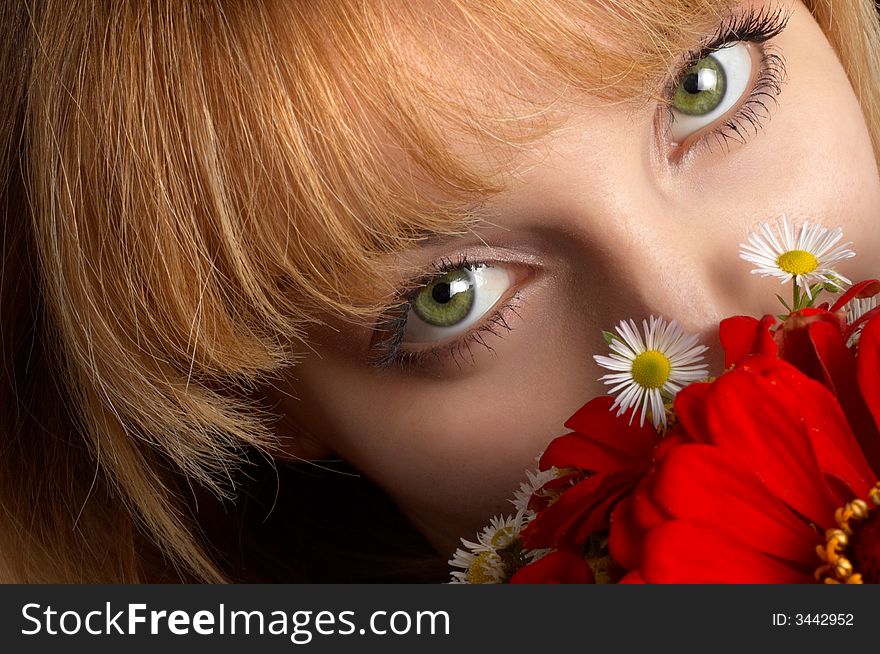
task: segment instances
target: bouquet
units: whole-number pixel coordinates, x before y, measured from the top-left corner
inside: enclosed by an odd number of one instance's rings
[[[785,311],[777,315],[729,317],[720,323],[719,337],[725,356],[725,371],[711,378],[702,357],[707,348],[673,321],[652,317],[642,322],[624,321],[605,335],[610,353],[593,357],[608,373],[602,377],[609,394],[589,401],[564,424],[570,431],[551,442],[512,499],[514,514],[493,519],[473,541],[466,540],[450,561],[454,583],[879,583],[880,574],[880,280],[853,283],[834,269],[838,263],[855,255],[848,243],[840,244],[843,232],[804,222],[796,227],[784,216],[776,224],[762,224],[740,247],[740,257],[754,265],[753,273],[775,277],[792,288],[790,301],[777,295]]]

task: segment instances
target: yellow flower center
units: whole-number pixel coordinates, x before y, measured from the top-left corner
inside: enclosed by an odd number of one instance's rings
[[[513,539],[514,535],[512,527],[507,526],[497,530],[490,540],[491,544],[495,547],[500,549],[508,546]]]
[[[467,581],[471,584],[487,584],[496,582],[496,577],[490,573],[495,566],[493,560],[496,554],[488,552],[482,552],[476,556],[466,575]]]
[[[780,255],[777,259],[777,264],[784,272],[794,275],[804,275],[814,272],[818,266],[818,260],[812,253],[802,250],[791,250]]]
[[[632,376],[635,382],[640,386],[645,388],[654,389],[662,387],[668,379],[671,371],[671,364],[668,358],[660,352],[656,350],[650,350],[638,355],[634,360],[632,366]]]

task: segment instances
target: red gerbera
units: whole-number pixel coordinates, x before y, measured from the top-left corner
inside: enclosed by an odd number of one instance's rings
[[[646,476],[635,493],[617,506],[612,517],[610,544],[612,556],[632,572],[628,580],[655,583],[806,583],[817,579],[880,582],[880,511],[871,504],[880,504],[876,473],[871,469],[834,394],[784,361],[764,355],[755,355],[740,361],[736,368],[711,383],[690,385],[677,396],[675,407],[679,420],[675,445],[658,451],[656,468]],[[877,370],[880,335],[880,321],[874,320],[864,329],[862,353]],[[872,405],[880,409],[879,386],[873,385]]]
[[[720,337],[725,353],[727,367],[735,366],[742,358],[751,354],[765,354],[778,356],[796,367],[806,375],[822,383],[834,393],[842,407],[852,430],[858,439],[867,458],[874,470],[880,472],[880,395],[876,391],[880,386],[871,376],[876,367],[872,361],[870,351],[857,358],[854,350],[846,345],[855,331],[880,312],[875,309],[851,325],[847,324],[842,309],[850,299],[869,297],[880,292],[880,281],[868,280],[855,285],[830,308],[809,308],[791,313],[781,324],[772,316],[765,316],[759,321],[750,317],[738,316],[721,321]],[[860,341],[860,349],[877,348],[877,338]]]

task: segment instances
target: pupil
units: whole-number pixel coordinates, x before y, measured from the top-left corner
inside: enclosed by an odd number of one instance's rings
[[[445,304],[449,302],[452,296],[451,289],[451,284],[447,282],[443,282],[435,285],[431,292],[433,300],[439,304]]]
[[[699,81],[699,76],[697,72],[693,72],[688,74],[683,81],[683,86],[686,91],[691,94],[696,94],[701,91]]]

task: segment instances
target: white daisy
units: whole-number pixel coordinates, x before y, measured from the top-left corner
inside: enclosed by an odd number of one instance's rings
[[[848,302],[844,308],[846,312],[847,323],[851,325],[867,313],[880,306],[880,296],[875,295],[870,297],[861,299],[855,298]],[[863,324],[853,334],[846,345],[851,346],[858,342]]]
[[[453,557],[449,562],[450,566],[461,569],[451,572],[450,584],[503,584],[506,574],[506,567],[500,556],[494,552],[475,552],[461,549],[457,549]],[[462,539],[466,546],[474,544]]]
[[[502,556],[510,548],[514,549],[522,530],[535,515],[528,515],[523,511],[518,511],[516,515],[504,517],[493,517],[490,522],[477,537],[477,542],[460,539],[465,549],[459,548],[448,562],[450,566],[460,569],[451,573],[451,584],[500,584],[507,580],[515,570],[509,569],[506,561],[511,560],[516,556]]]
[[[810,225],[806,219],[798,231],[790,222],[785,214],[775,226],[765,223],[759,225],[758,230],[749,234],[748,243],[740,244],[740,258],[757,266],[750,272],[780,279],[783,284],[793,279],[796,286],[800,287],[808,298],[812,299],[810,285],[825,282],[839,287],[843,284],[850,285],[850,281],[834,270],[833,266],[841,261],[855,256],[855,252],[848,248],[850,242],[837,246],[843,235],[841,228],[830,230],[820,225]]]
[[[514,498],[510,500],[518,512],[523,512],[527,517],[535,513],[527,507],[533,494],[545,484],[559,476],[559,470],[554,466],[547,470],[526,470],[526,481],[521,483],[519,489],[514,492]]]
[[[707,347],[698,344],[696,336],[686,336],[680,326],[674,321],[667,323],[662,319],[651,316],[649,321],[643,321],[644,338],[639,333],[636,325],[632,320],[622,321],[616,329],[620,337],[611,339],[610,348],[612,352],[610,356],[594,356],[597,364],[613,372],[600,378],[607,385],[612,386],[608,393],[612,395],[618,394],[611,409],[617,408],[618,417],[633,406],[630,423],[641,406],[640,425],[643,425],[649,406],[651,411],[651,420],[655,427],[666,426],[664,398],[671,399],[684,385],[707,377],[707,365],[700,362]]]
[[[867,313],[878,307],[878,300],[880,300],[880,295],[876,295],[866,298],[853,298],[845,307],[848,325],[854,323]]]

